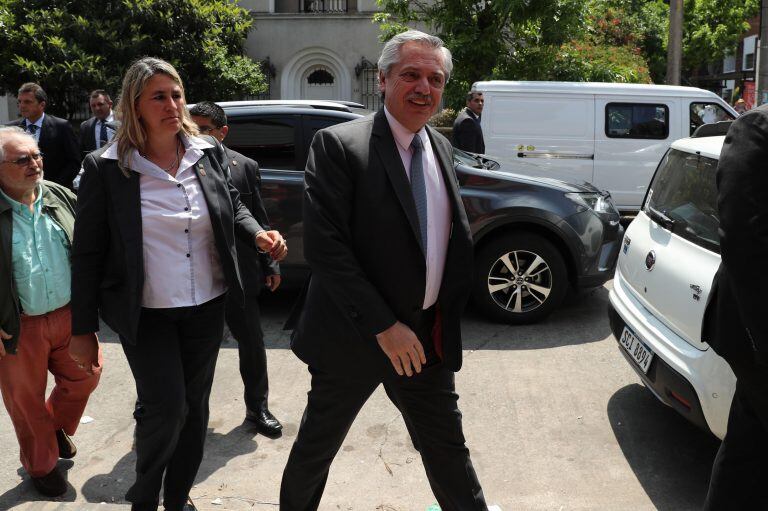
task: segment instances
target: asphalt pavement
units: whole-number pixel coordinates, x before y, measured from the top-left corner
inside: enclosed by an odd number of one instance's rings
[[[619,352],[606,316],[608,286],[574,298],[541,325],[511,326],[491,322],[469,310],[462,325],[465,342],[464,365],[456,380],[468,446],[488,503],[505,510],[700,510],[718,440],[699,430],[657,401],[644,387]],[[277,510],[280,477],[300,421],[310,380],[305,366],[290,352],[288,334],[280,329],[295,295],[286,291],[263,302],[263,322],[268,349],[271,411],[285,424],[283,437],[275,440],[259,435],[243,420],[244,414],[236,344],[227,340],[221,347],[211,402],[211,416],[205,456],[191,495],[200,510]],[[66,473],[71,489],[62,497],[49,502],[38,495],[18,462],[18,445],[4,407],[0,412],[0,510],[56,511],[129,509],[123,498],[132,481],[135,455],[132,450],[135,389],[125,358],[114,334],[102,332],[105,367],[99,388],[94,393],[84,414],[92,420],[81,425],[75,438],[79,452],[73,460],[61,460],[59,465]],[[434,503],[418,453],[413,449],[400,415],[380,387],[360,413],[332,467],[320,510],[427,511]]]

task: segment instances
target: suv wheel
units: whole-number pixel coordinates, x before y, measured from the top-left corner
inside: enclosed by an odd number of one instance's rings
[[[521,324],[537,322],[543,319],[562,303],[569,286],[565,264],[562,255],[551,243],[541,236],[530,233],[516,233],[494,240],[480,250],[476,259],[474,301],[475,305],[484,313],[498,320],[512,324]]]

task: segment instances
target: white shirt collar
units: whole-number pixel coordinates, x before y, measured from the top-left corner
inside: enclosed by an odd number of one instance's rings
[[[112,122],[114,119],[114,113],[111,109],[110,112],[106,119],[102,120],[97,118],[96,120],[96,124],[102,123],[105,122]]]
[[[183,135],[179,135],[182,142],[185,148],[185,154],[179,166],[179,170],[177,174],[190,167],[200,159],[203,155],[203,150],[214,146],[201,138],[195,137],[187,137]],[[161,179],[168,180],[174,179],[162,169],[150,161],[139,154],[138,150],[134,148],[129,155],[129,163],[128,167],[132,170],[141,174],[148,175]],[[117,144],[112,142],[102,154],[101,157],[107,159],[118,160]]]
[[[30,122],[29,119],[25,119],[25,126],[27,126],[31,124],[38,126],[38,128],[42,128],[42,124],[45,117],[45,113],[43,112],[41,116],[34,122]]]
[[[384,107],[384,112],[396,142],[402,148],[406,150],[410,150],[410,146],[413,139],[414,133],[403,125]],[[421,139],[423,147],[428,147],[429,140],[425,127],[422,127],[417,133]]]

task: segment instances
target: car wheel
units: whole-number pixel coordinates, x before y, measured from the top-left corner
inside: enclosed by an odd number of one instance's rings
[[[498,238],[480,249],[476,258],[474,300],[475,305],[484,313],[495,319],[512,324],[521,324],[537,322],[543,319],[562,303],[569,287],[566,268],[563,257],[554,245],[539,235],[521,232]]]

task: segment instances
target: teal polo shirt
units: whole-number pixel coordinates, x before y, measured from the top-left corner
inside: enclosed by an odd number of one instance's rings
[[[12,259],[13,275],[23,312],[28,315],[41,315],[59,308],[69,303],[71,291],[70,253],[70,241],[62,228],[48,215],[42,211],[42,188],[38,186],[37,197],[33,205],[33,212],[27,206],[12,199],[0,190],[0,192],[12,207],[13,226],[12,243]]]

